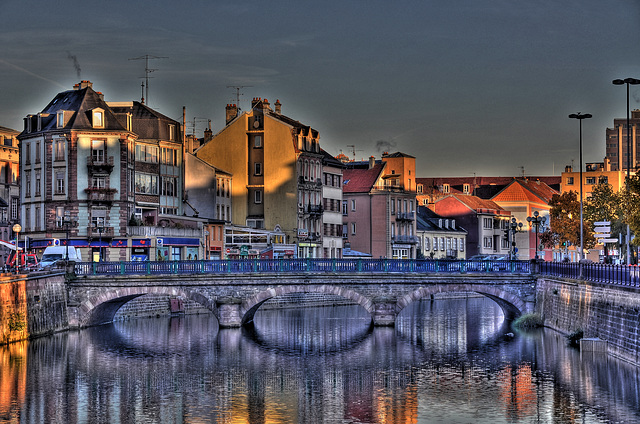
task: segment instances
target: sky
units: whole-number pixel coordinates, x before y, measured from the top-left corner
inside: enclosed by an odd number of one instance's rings
[[[416,157],[417,177],[559,175],[567,165],[579,166],[579,121],[567,117],[573,113],[590,113],[594,117],[583,121],[583,161],[602,162],[605,154],[605,129],[613,126],[613,118],[626,118],[626,88],[610,83],[614,78],[640,78],[640,0],[437,0],[245,1],[89,0],[46,3],[29,0],[0,0],[3,22],[0,31],[0,125],[22,131],[22,117],[42,110],[57,93],[70,89],[81,80],[90,80],[107,101],[141,100],[144,77],[149,76],[147,105],[180,122],[186,107],[187,128],[201,137],[209,119],[215,134],[224,127],[225,106],[240,97],[240,109],[247,111],[254,96],[282,102],[282,113],[319,131],[321,146],[332,155],[342,153],[359,160],[396,150]],[[630,89],[630,109],[640,108],[640,84]],[[149,73],[145,73],[145,55],[149,55]]]

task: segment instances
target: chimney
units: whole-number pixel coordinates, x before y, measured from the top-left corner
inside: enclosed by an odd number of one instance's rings
[[[278,98],[274,104],[275,108],[275,113],[280,114],[281,114],[281,103]]]
[[[262,99],[258,97],[254,97],[252,100],[251,105],[252,110],[256,105],[262,101]]]
[[[102,92],[98,92],[96,93],[103,102],[104,100],[104,96]]]
[[[270,105],[270,104],[266,98],[262,101],[263,110],[271,110]]]
[[[569,173],[572,172],[572,166],[565,166],[565,172]]]
[[[372,169],[375,165],[375,158],[374,156],[370,156],[369,161],[369,168],[367,169]]]
[[[238,114],[238,110],[237,105],[233,104],[227,104],[226,109],[226,125],[228,125],[232,120],[236,118]]]
[[[75,87],[74,85],[74,89],[79,89],[83,89],[88,87],[91,88],[93,84],[88,80],[83,80],[78,84],[77,85],[78,88]]]

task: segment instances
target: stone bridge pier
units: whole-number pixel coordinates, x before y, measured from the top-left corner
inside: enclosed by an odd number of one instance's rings
[[[120,306],[133,298],[151,293],[185,297],[197,302],[210,310],[217,318],[221,328],[232,328],[251,324],[256,312],[264,302],[277,296],[293,293],[319,293],[339,296],[361,306],[371,315],[372,323],[376,326],[393,326],[399,313],[408,305],[419,300],[432,298],[435,294],[450,292],[476,292],[492,299],[501,307],[508,321],[534,310],[535,292],[535,279],[529,274],[490,275],[486,274],[445,275],[441,274],[401,274],[393,275],[324,273],[320,274],[281,275],[274,274],[242,275],[197,274],[193,275],[97,276],[78,277],[68,281],[70,326],[83,327],[110,322]]]

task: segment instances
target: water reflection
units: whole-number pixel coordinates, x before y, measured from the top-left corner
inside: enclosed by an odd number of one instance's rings
[[[45,338],[0,348],[0,421],[19,423],[62,422],[156,423],[195,422],[238,423],[463,423],[566,422],[587,423],[640,421],[639,369],[609,358],[589,357],[567,347],[564,338],[550,331],[509,335],[499,308],[487,299],[423,301],[409,307],[399,318],[396,328],[370,328],[370,316],[359,307],[313,308],[298,310],[259,310],[253,330],[219,329],[214,317],[206,316],[133,320]]]

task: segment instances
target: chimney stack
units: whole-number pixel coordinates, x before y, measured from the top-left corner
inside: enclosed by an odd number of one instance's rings
[[[375,165],[375,158],[374,156],[370,156],[369,161],[369,168],[367,169],[372,169]]]
[[[275,108],[275,113],[280,114],[281,114],[281,103],[278,98],[274,104]]]
[[[236,104],[227,104],[226,109],[226,125],[228,125],[231,121],[237,117],[238,113],[238,109]]]

